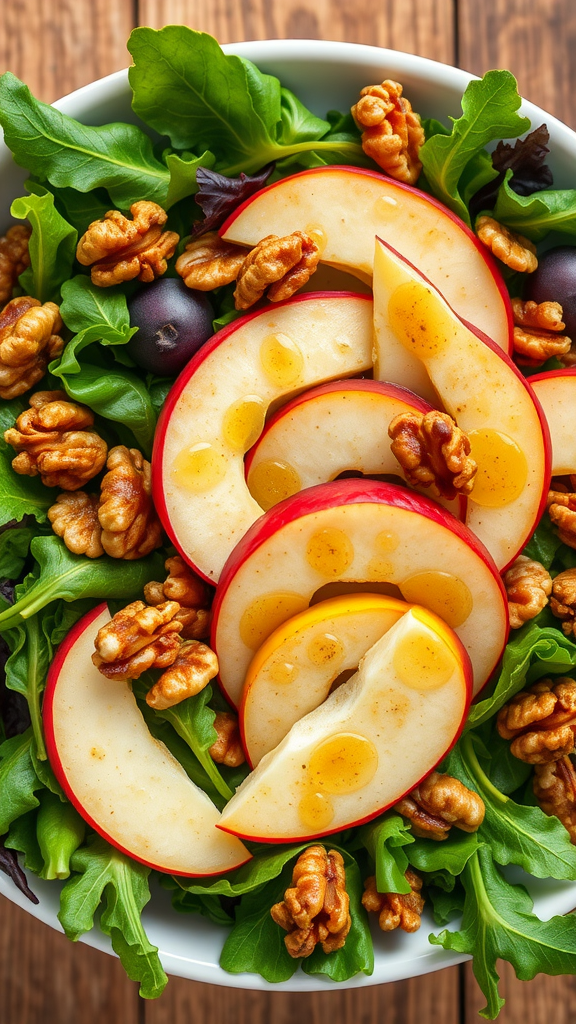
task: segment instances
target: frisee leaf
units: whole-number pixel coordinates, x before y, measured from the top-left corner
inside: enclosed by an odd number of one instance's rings
[[[30,265],[20,276],[19,282],[25,294],[32,296],[42,303],[49,301],[59,302],[61,286],[71,275],[74,261],[77,238],[77,231],[56,210],[52,194],[39,186],[30,184],[31,195],[13,200],[10,212],[12,216],[18,219],[27,219],[33,228],[29,243]]]

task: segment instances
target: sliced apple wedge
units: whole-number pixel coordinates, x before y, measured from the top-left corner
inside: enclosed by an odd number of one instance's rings
[[[349,293],[309,293],[240,318],[214,336],[195,356],[174,385],[163,408],[156,433],[152,465],[154,500],[164,527],[181,554],[206,579],[215,583],[231,550],[262,512],[246,486],[243,456],[260,436],[270,404],[323,381],[353,375],[372,367],[372,302],[369,296]]]
[[[378,381],[357,379],[330,383],[309,390],[284,406],[267,424],[260,438],[247,455],[245,466],[249,490],[260,506],[266,510],[284,498],[304,488],[335,479],[345,471],[358,471],[368,476],[385,475],[404,476],[404,471],[391,451],[388,427],[394,417],[403,412],[427,413],[432,407],[414,394],[399,386]],[[444,500],[440,502],[461,519],[465,516],[465,499],[461,497],[452,501]]]
[[[454,628],[471,657],[475,675],[475,693],[485,683],[498,660],[508,633],[507,594],[491,557],[475,536],[445,509],[421,495],[398,486],[365,479],[342,479],[307,489],[273,507],[255,523],[233,551],[225,567],[215,595],[211,644],[219,655],[221,685],[234,706],[240,702],[246,674],[254,653],[276,628],[309,605],[316,591],[329,583],[363,582],[392,584],[406,601],[428,607]]]
[[[542,406],[549,427],[552,447],[552,474],[558,476],[576,473],[576,436],[575,421],[576,399],[576,368],[566,368],[547,372],[529,377],[529,382]]]
[[[105,678],[91,662],[96,633],[111,617],[104,603],[83,617],[60,644],[49,671],[43,705],[43,716],[48,756],[54,772],[68,799],[92,828],[123,853],[157,870],[184,876],[200,876],[224,873],[250,860],[250,852],[238,840],[232,841],[216,828],[221,815],[208,796],[191,781],[184,769],[163,744],[151,736],[128,683]]]
[[[317,707],[328,697],[332,685],[342,673],[356,669],[362,657],[409,609],[410,605],[387,596],[375,594],[352,594],[321,602],[288,620],[272,633],[258,650],[247,672],[239,718],[244,748],[250,765],[255,767],[265,754],[277,746],[295,723]]]
[[[425,609],[409,609],[365,655],[355,676],[332,694],[324,703],[295,724],[282,742],[262,759],[256,769],[248,776],[224,810],[218,827],[237,836],[273,843],[312,838],[365,822],[397,802],[437,765],[457,739],[471,700],[471,672],[468,656],[453,632],[440,620]]]
[[[438,286],[461,316],[475,324],[507,352],[512,352],[512,320],[510,302],[505,285],[490,255],[474,234],[444,206],[423,192],[376,172],[348,166],[328,166],[305,171],[277,182],[251,197],[233,213],[219,232],[227,240],[252,246],[271,233],[284,237],[297,229],[309,232],[320,248],[322,262],[350,272],[368,283],[372,280],[375,235],[383,237],[417,266]]]
[[[447,411],[469,437],[478,470],[467,504],[466,523],[487,547],[501,572],[514,560],[532,534],[544,508],[550,479],[550,440],[546,419],[532,389],[510,360],[498,347],[459,317],[435,287],[420,272],[382,240],[377,239],[374,275],[375,343],[375,377],[394,382],[423,393],[425,376]]]

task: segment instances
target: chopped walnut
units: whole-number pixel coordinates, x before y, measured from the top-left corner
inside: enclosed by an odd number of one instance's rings
[[[381,893],[377,890],[375,876],[370,876],[364,882],[365,890],[362,896],[362,904],[368,912],[373,912],[379,914],[379,926],[381,930],[386,932],[395,930],[399,927],[407,933],[412,933],[418,930],[421,924],[421,916],[425,901],[421,894],[422,880],[412,869],[408,868],[404,874],[412,890],[409,894]]]
[[[241,310],[247,309],[260,299],[268,287],[268,298],[274,302],[287,300],[308,281],[317,268],[320,256],[318,246],[305,232],[297,231],[283,238],[273,235],[267,236],[245,257],[237,277],[237,285],[234,294],[236,309]]]
[[[486,807],[478,794],[464,786],[458,779],[434,771],[407,796],[394,806],[397,811],[410,820],[414,834],[439,841],[447,838],[450,828],[454,826],[466,832],[475,832],[483,822]]]
[[[245,756],[241,741],[237,715],[226,712],[217,712],[213,725],[219,737],[209,749],[209,753],[215,762],[224,764],[230,767],[236,767],[245,762]]]
[[[552,582],[552,594],[550,598],[550,608],[553,614],[562,621],[562,630],[566,636],[576,636],[576,568],[571,568],[557,575]]]
[[[402,96],[403,88],[401,84],[387,79],[379,85],[373,85],[362,89],[360,99],[350,110],[358,126],[363,130],[362,145],[364,152],[392,177],[408,184],[415,184],[422,168],[418,152],[426,139],[419,115],[413,112],[410,102]]]
[[[451,499],[458,493],[469,494],[473,488],[477,465],[470,455],[471,446],[468,438],[448,414],[433,410],[425,414],[413,413],[400,413],[389,423],[388,434],[392,440],[391,449],[404,471],[407,481],[414,486],[432,487],[434,493]]]
[[[49,361],[59,355],[64,347],[64,342],[57,332],[63,327],[58,306],[51,302],[42,305],[39,301],[28,296],[22,296],[9,301],[0,314],[0,397],[8,400],[23,394],[44,376]]]
[[[576,730],[576,681],[562,677],[555,680],[543,679],[526,691],[522,691],[513,696],[508,704],[501,708],[497,718],[497,728],[501,738],[513,740],[510,749],[512,754],[519,759],[532,764],[544,764],[557,760],[575,749],[574,734]]]
[[[181,635],[183,639],[202,639],[210,634],[211,614],[208,608],[210,600],[207,587],[197,574],[185,564],[181,556],[175,556],[166,560],[165,567],[170,574],[164,583],[152,582],[145,585],[144,594],[147,602],[151,605],[156,605],[166,600],[175,600],[182,606],[178,616],[183,625]]]
[[[518,298],[512,298],[512,307],[514,323],[514,351],[521,357],[520,362],[535,366],[539,365],[551,357],[565,355],[569,352],[572,344],[571,339],[562,334],[565,325],[562,321],[563,310],[559,303],[548,301],[538,304],[532,301],[524,301]]]
[[[98,287],[107,287],[136,278],[148,284],[166,272],[168,259],[172,257],[180,237],[172,231],[162,232],[162,226],[167,222],[167,214],[157,203],[145,201],[133,203],[130,209],[133,220],[128,219],[118,210],[109,211],[103,219],[92,222],[78,243],[76,257],[83,266],[91,266],[91,280]]]
[[[182,278],[187,287],[202,291],[207,291],[231,283],[236,280],[247,254],[247,248],[222,240],[217,232],[213,231],[205,234],[188,244],[176,263],[176,271]]]
[[[48,518],[56,535],[63,538],[65,546],[75,554],[84,554],[90,558],[96,558],[104,553],[101,542],[101,529],[98,517],[98,509],[99,499],[98,495],[90,495],[82,491],[61,493],[48,511]]]
[[[323,846],[313,844],[301,853],[293,869],[292,887],[286,890],[284,900],[271,908],[271,915],[274,921],[288,933],[284,940],[289,954],[294,958],[307,957],[312,953],[317,943],[321,943],[324,952],[329,953],[344,946],[351,924],[349,909],[349,898],[345,886],[345,870],[342,855],[333,849],[327,853]]]
[[[98,631],[95,641],[96,652],[91,656],[94,664],[106,678],[122,680],[137,679],[145,671],[152,668],[167,668],[174,663],[180,651],[181,643],[178,634],[182,624],[175,618],[180,606],[175,602],[167,602],[152,609],[140,601],[135,601],[115,614],[111,620]]]
[[[549,816],[556,816],[561,822],[569,833],[571,842],[576,845],[576,772],[569,756],[566,755],[553,762],[544,764],[536,764],[533,785],[534,793],[542,810]]]
[[[88,407],[75,402],[68,401],[63,391],[37,392],[29,398],[30,407],[18,416],[15,427],[7,430],[4,435],[5,441],[19,453],[12,462],[13,470],[22,475],[34,476],[39,475],[46,486],[56,486],[68,491],[78,490],[89,480],[100,472],[106,460],[107,448],[106,442],[94,431],[87,429],[94,423],[94,415]]]
[[[572,548],[576,548],[576,493],[557,490],[550,490],[547,499],[547,508],[550,519],[554,525],[558,527],[558,537],[563,543]]]
[[[145,556],[162,543],[162,528],[155,511],[151,497],[151,472],[149,463],[138,450],[119,445],[111,449],[107,461],[107,472],[101,484],[101,499],[98,515],[102,530],[102,544],[106,553],[112,557],[132,560]]]
[[[31,227],[23,224],[10,227],[4,236],[0,238],[0,307],[11,299],[13,290],[20,275],[30,264],[29,247],[29,240],[31,233]]]
[[[512,270],[519,272],[532,273],[537,269],[538,263],[535,246],[530,240],[519,234],[513,232],[489,216],[480,216],[476,221],[476,232],[480,240],[493,254]]]
[[[542,564],[521,554],[504,574],[503,581],[507,592],[509,617],[511,628],[516,629],[539,614],[547,604],[552,588],[552,580],[549,573]]]
[[[187,641],[181,645],[175,660],[152,687],[145,698],[150,707],[161,710],[171,707],[200,692],[217,674],[219,669],[217,656],[209,647],[196,641]],[[172,622],[179,621],[177,612]]]

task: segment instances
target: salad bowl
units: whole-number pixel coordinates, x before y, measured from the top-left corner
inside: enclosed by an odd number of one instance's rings
[[[348,109],[364,85],[389,77],[401,81],[416,110],[424,117],[433,117],[443,121],[459,114],[461,96],[472,76],[462,70],[412,55],[363,45],[311,40],[276,40],[231,44],[223,50],[252,60],[263,72],[274,74],[317,115],[331,109]],[[143,922],[151,942],[158,947],[166,973],[194,980],[238,988],[302,991],[326,990],[330,983],[322,978],[298,972],[290,981],[272,986],[259,976],[251,974],[232,975],[221,969],[218,962],[223,939],[222,929],[201,917],[177,915],[171,907],[169,893],[154,884],[152,900],[143,913]],[[350,988],[406,979],[459,963],[469,957],[429,944],[428,936],[435,928],[431,914],[426,910],[421,929],[413,936],[400,932],[385,936],[374,929],[375,968],[372,977],[360,975],[342,984]],[[91,84],[56,102],[55,107],[87,124],[99,125],[114,121],[137,122],[130,105],[131,92],[126,71],[121,71]],[[557,189],[570,187],[576,155],[576,133],[534,105],[524,102],[520,112],[530,118],[533,128],[545,121],[550,133],[550,163]],[[545,921],[553,915],[568,913],[576,904],[576,883],[530,878],[517,869],[508,869],[509,879],[524,882],[534,900],[536,914]],[[57,920],[59,884],[31,877],[32,888],[39,898],[38,906],[32,906],[4,875],[0,875],[0,893],[52,928],[62,930]],[[0,198],[3,225],[12,199],[21,194],[26,174],[14,164],[8,150],[0,141]],[[97,927],[81,939],[93,947],[112,953],[109,940]]]

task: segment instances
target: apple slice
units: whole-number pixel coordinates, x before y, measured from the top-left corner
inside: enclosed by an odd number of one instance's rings
[[[403,412],[428,413],[432,407],[414,394],[396,385],[370,380],[353,380],[329,383],[310,390],[283,406],[267,424],[260,438],[248,454],[245,463],[247,481],[250,493],[265,511],[284,498],[304,488],[334,479],[344,472],[356,470],[368,476],[387,475],[404,476],[404,471],[391,451],[388,427],[393,417]],[[466,502],[463,496],[452,501],[436,499],[460,518],[465,518]]]
[[[441,620],[424,609],[412,608],[366,653],[354,677],[335,691],[324,703],[295,724],[282,742],[262,759],[258,767],[246,778],[225,808],[218,827],[239,837],[270,842],[285,842],[312,838],[365,822],[397,802],[431,772],[455,742],[461,730],[471,700],[471,671],[468,656],[453,632]]]
[[[375,348],[375,377],[423,392],[425,376],[448,412],[469,437],[478,469],[473,488],[467,500],[466,523],[486,546],[501,572],[514,560],[532,534],[543,511],[550,479],[551,448],[547,423],[535,394],[506,354],[456,314],[436,288],[418,270],[379,238],[376,242],[374,281]]]
[[[215,583],[232,548],[263,511],[248,491],[244,474],[244,453],[259,439],[270,404],[323,381],[353,375],[372,367],[372,302],[369,296],[349,293],[309,293],[244,316],[216,334],[191,361],[171,390],[157,426],[152,466],[153,496],[163,525],[183,557],[206,579]]]
[[[105,678],[91,662],[96,633],[110,618],[107,606],[103,603],[82,617],[61,643],[49,670],[43,706],[43,716],[48,756],[57,779],[69,800],[92,828],[123,853],[159,871],[185,876],[204,876],[230,871],[249,860],[252,854],[237,840],[233,842],[215,827],[221,816],[206,794],[194,784],[166,746],[151,736],[128,683]]]
[[[512,319],[510,302],[506,288],[491,256],[473,233],[443,205],[423,192],[377,172],[348,166],[328,166],[310,170],[282,179],[251,197],[232,214],[219,231],[229,241],[254,246],[267,234],[285,236],[298,229],[309,232],[320,247],[323,262],[352,273],[370,284],[372,279],[375,235],[383,237],[417,266],[439,287],[460,315],[474,323],[507,352],[512,352]]]
[[[559,476],[576,473],[576,435],[574,415],[576,407],[576,368],[568,368],[555,370],[532,376],[528,380],[542,406],[550,431],[552,450],[552,474]]]
[[[295,723],[317,707],[328,697],[332,685],[341,674],[356,669],[362,657],[409,609],[410,605],[387,596],[367,593],[344,596],[321,602],[288,620],[272,633],[258,650],[247,672],[240,711],[240,727],[247,758],[252,767],[257,765],[264,755],[277,746]]]
[[[499,658],[508,633],[507,597],[492,558],[474,535],[448,511],[423,496],[403,487],[365,479],[342,479],[309,488],[273,507],[258,520],[234,549],[224,569],[214,600],[211,646],[218,652],[221,684],[229,700],[239,705],[246,674],[254,653],[278,625],[307,608],[316,591],[331,582],[394,584],[406,601],[428,607],[454,628],[471,657],[475,675],[475,693],[484,685]]]

